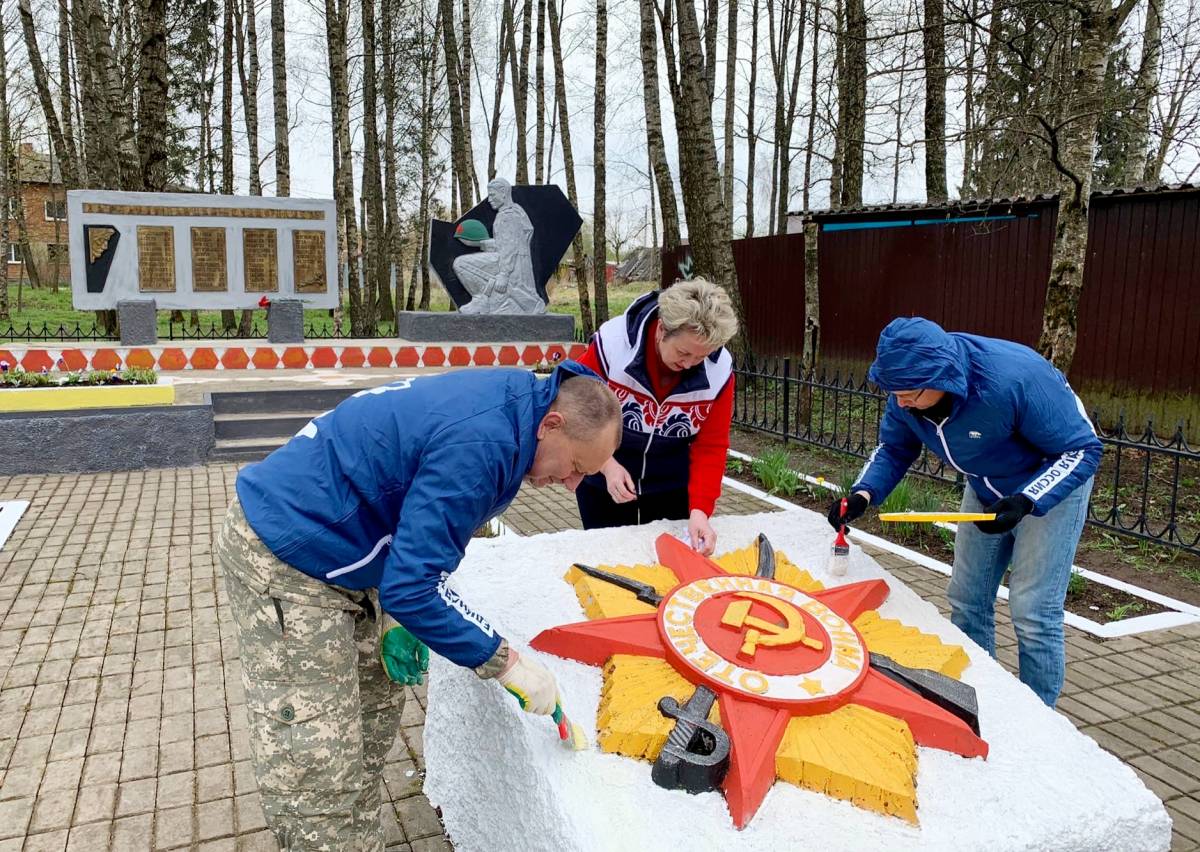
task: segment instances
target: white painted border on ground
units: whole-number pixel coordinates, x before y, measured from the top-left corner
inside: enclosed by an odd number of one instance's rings
[[[2,549],[30,504],[29,500],[15,500],[11,501],[0,501],[0,551]]]
[[[1064,623],[1100,638],[1109,639],[1182,626],[1200,621],[1200,609],[1186,603],[1089,571],[1073,566],[1077,570],[1097,582],[1173,608],[1175,611],[1163,612],[1102,624],[1068,611],[1064,612]],[[914,563],[947,576],[951,575],[953,568],[945,563],[877,536],[851,528],[848,535],[852,540],[871,545],[900,556]],[[736,489],[783,509],[789,510],[804,509],[796,504],[770,494],[733,478],[725,477],[724,483]],[[803,474],[798,474],[806,481],[835,492],[842,490],[837,485]],[[730,455],[740,459],[753,461],[753,457],[730,449]],[[1002,585],[997,596],[1003,600],[1008,600],[1008,588]]]

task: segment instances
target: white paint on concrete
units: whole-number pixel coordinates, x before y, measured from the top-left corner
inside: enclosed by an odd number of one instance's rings
[[[14,500],[10,501],[0,501],[0,548],[1,550],[30,504],[29,500]]]
[[[585,753],[562,749],[549,718],[524,715],[503,689],[437,657],[432,666],[424,744],[427,763],[426,794],[441,810],[449,834],[459,852],[692,849],[699,850],[963,850],[1164,850],[1170,846],[1170,820],[1163,806],[1131,770],[1051,710],[912,591],[865,556],[855,560],[844,582],[882,577],[893,590],[880,612],[965,647],[972,661],[963,678],[978,690],[981,732],[992,748],[988,760],[969,760],[935,749],[919,748],[919,827],[782,783],[776,783],[756,817],[742,833],[733,830],[723,798],[715,793],[694,796],[660,789],[650,781],[650,764],[600,752],[594,746],[601,669],[529,651],[557,676],[567,713],[583,725],[594,745]],[[653,538],[676,527],[660,522],[643,527],[473,541],[451,584],[523,653],[540,630],[584,618],[574,593],[562,576],[575,560],[595,565],[654,561]],[[796,563],[827,583],[822,569],[829,546],[827,523],[819,515],[792,507],[787,512],[713,519],[724,549],[749,545],[760,530]]]

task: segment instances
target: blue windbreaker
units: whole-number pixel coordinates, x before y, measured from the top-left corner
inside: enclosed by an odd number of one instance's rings
[[[477,667],[492,657],[502,639],[484,618],[470,609],[447,584],[475,530],[509,506],[534,461],[537,429],[565,376],[595,374],[578,364],[566,361],[546,381],[522,369],[479,369],[407,379],[360,392],[314,420],[276,452],[239,472],[235,488],[250,526],[275,556],[318,580],[357,590],[377,587],[382,608],[434,651],[462,666]]]
[[[950,415],[937,424],[915,411],[903,409],[890,395],[880,427],[880,443],[868,460],[854,488],[870,492],[873,506],[883,502],[919,455],[922,444],[965,476],[984,506],[1019,492],[1034,501],[1034,515],[1042,516],[1096,472],[1103,448],[1083,407],[1062,373],[1035,351],[1014,342],[961,333],[948,333],[931,321],[919,317],[894,319],[882,332],[868,378],[885,391],[933,388],[953,395]]]

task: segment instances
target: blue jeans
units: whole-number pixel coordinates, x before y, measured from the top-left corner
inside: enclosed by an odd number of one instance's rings
[[[994,600],[1006,570],[1011,566],[1009,582],[1009,604],[1019,648],[1019,678],[1047,704],[1053,708],[1063,684],[1065,669],[1063,606],[1075,552],[1086,518],[1093,480],[1088,480],[1042,517],[1027,516],[1009,533],[990,535],[982,532],[972,523],[959,524],[956,536],[953,574],[948,589],[952,622],[991,655],[995,656]],[[985,507],[968,484],[961,505],[962,512],[981,512]]]

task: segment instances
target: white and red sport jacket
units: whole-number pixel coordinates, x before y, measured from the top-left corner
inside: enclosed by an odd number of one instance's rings
[[[614,457],[629,471],[639,494],[651,494],[684,488],[688,490],[689,511],[698,509],[710,517],[720,493],[729,441],[734,385],[732,357],[725,348],[718,349],[702,363],[681,373],[670,373],[660,359],[653,339],[658,317],[658,290],[638,298],[625,313],[604,323],[594,336],[580,362],[604,378],[622,404],[623,439]],[[592,487],[605,488],[602,474],[587,478]]]

